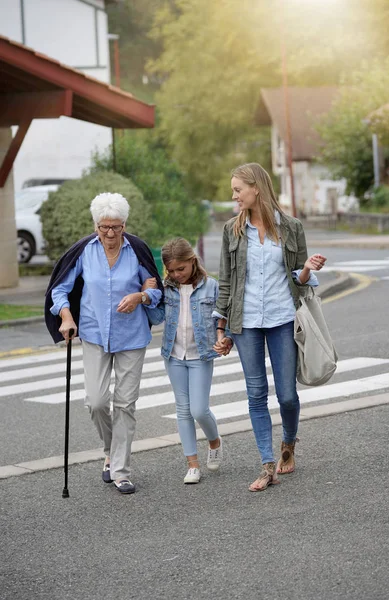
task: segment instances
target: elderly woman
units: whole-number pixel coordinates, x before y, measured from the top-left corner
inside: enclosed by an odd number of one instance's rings
[[[135,430],[135,403],[138,398],[141,374],[147,346],[151,340],[151,334],[147,311],[157,306],[162,296],[162,284],[150,250],[144,242],[135,236],[124,232],[130,206],[122,195],[113,193],[103,193],[94,198],[90,208],[95,225],[95,233],[74,244],[62,257],[55,266],[46,295],[46,324],[55,342],[65,339],[66,343],[78,333],[82,343],[85,380],[86,403],[103,444],[106,457],[102,474],[103,482],[113,483],[120,492],[128,495],[136,490],[130,479],[130,464],[131,446]],[[115,373],[115,385],[113,395],[113,412],[111,417],[110,410],[111,393],[110,388],[112,367]],[[145,281],[156,278],[144,286]]]

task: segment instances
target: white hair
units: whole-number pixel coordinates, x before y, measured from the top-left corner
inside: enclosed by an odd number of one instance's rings
[[[110,219],[117,219],[123,222],[127,220],[130,208],[130,207],[126,199],[120,193],[113,193],[105,192],[96,196],[91,202],[90,209],[93,219],[96,224],[100,222],[100,220],[105,218]]]

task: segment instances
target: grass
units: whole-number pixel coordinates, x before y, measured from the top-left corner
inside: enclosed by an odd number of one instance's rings
[[[335,228],[333,230],[343,231],[357,234],[374,235],[387,235],[389,232],[388,230],[380,231],[374,225],[368,226],[356,226],[358,225],[353,226],[345,224],[341,224],[337,223]]]
[[[53,268],[53,263],[33,265],[29,264],[19,264],[19,276],[40,276],[51,275]]]
[[[36,316],[43,316],[43,312],[42,308],[33,306],[23,305],[18,305],[0,304],[0,321],[12,320]]]

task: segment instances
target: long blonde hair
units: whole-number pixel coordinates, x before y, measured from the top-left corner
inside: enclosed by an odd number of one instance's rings
[[[203,266],[201,265],[199,257],[197,256],[189,242],[186,239],[178,237],[166,242],[162,248],[161,253],[163,262],[166,268],[168,268],[169,263],[175,260],[185,262],[193,259],[193,264],[192,273],[190,279],[190,283],[193,285],[194,289],[201,279],[207,280],[207,273]],[[172,284],[178,287],[180,285],[167,274],[165,279],[165,283]]]
[[[251,187],[257,187],[259,193],[257,197],[257,203],[259,210],[267,235],[274,241],[278,242],[278,231],[274,211],[278,211],[281,215],[283,212],[275,194],[270,176],[262,166],[257,163],[248,163],[236,167],[231,173],[231,178],[236,177]],[[250,215],[250,210],[242,210],[239,214],[234,224],[233,232],[236,237],[244,235],[246,224],[246,220]]]

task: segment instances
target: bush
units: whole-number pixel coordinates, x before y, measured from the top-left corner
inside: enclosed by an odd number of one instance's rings
[[[384,185],[380,185],[367,195],[368,199],[364,201],[363,207],[364,211],[376,212],[389,213],[389,186]]]
[[[145,239],[147,238],[150,225],[150,212],[141,192],[130,180],[118,174],[107,172],[100,172],[87,175],[77,180],[66,181],[56,192],[51,192],[47,201],[43,203],[40,212],[42,224],[43,236],[46,241],[46,253],[50,259],[56,260],[76,241],[94,231],[94,225],[90,210],[90,204],[94,197],[100,193],[107,192],[120,193],[128,200],[130,207],[130,212],[126,227],[127,231]]]
[[[185,183],[183,175],[170,158],[163,142],[156,131],[139,131],[137,132],[123,132],[120,136],[116,136],[115,150],[116,154],[116,171],[125,177],[129,177],[142,192],[147,203],[150,208],[152,217],[148,234],[145,240],[152,247],[160,247],[170,238],[180,236],[185,237],[191,244],[195,244],[199,236],[207,230],[208,219],[199,199],[191,197]],[[112,152],[110,150],[104,154],[95,154],[93,172],[98,172],[102,169],[113,170]]]

